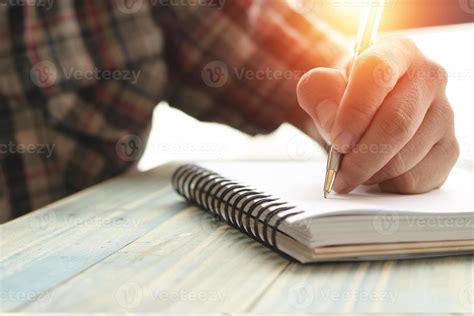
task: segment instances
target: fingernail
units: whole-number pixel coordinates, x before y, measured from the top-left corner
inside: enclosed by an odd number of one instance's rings
[[[334,118],[335,112],[337,108],[337,102],[329,100],[325,100],[318,104],[315,111],[317,121],[318,121],[321,131],[324,135],[322,135],[326,141],[330,141],[330,134]]]
[[[333,142],[337,151],[344,154],[349,153],[354,141],[354,137],[350,132],[344,131],[339,134],[339,135],[335,137],[334,142]]]

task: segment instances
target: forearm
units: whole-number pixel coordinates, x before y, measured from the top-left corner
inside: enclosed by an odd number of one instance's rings
[[[195,7],[185,6],[172,8],[175,18],[169,23],[159,21],[167,31],[170,71],[175,80],[168,100],[172,105],[177,106],[201,120],[223,122],[251,134],[271,132],[284,122],[288,122],[320,141],[320,137],[312,130],[308,115],[297,105],[296,87],[301,76],[311,69],[317,67],[335,67],[347,51],[343,41],[323,23],[313,25],[281,2],[269,1],[254,2],[234,1],[228,3],[220,10],[207,7]],[[221,74],[225,75],[222,82],[211,82]]]

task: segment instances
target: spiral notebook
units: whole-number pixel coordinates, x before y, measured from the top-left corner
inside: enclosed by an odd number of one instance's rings
[[[178,168],[173,175],[172,183],[177,192],[187,200],[232,226],[255,240],[281,254],[301,262],[401,259],[468,254],[474,253],[474,213],[471,181],[473,172],[455,168],[444,187],[422,195],[399,195],[382,193],[375,187],[361,187],[349,195],[332,195],[326,201],[322,196],[323,175],[325,168],[324,163],[303,162],[210,162],[197,164],[187,164]]]

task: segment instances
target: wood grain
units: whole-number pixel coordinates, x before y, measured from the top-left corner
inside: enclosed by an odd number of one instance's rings
[[[186,204],[170,187],[169,178],[175,167],[170,165],[142,174],[130,175],[107,182],[0,227],[1,240],[0,269],[1,310],[28,312],[146,312],[156,311],[177,312],[378,312],[473,312],[474,258],[470,256],[404,261],[302,265],[290,262],[231,228],[215,221],[210,215]]]

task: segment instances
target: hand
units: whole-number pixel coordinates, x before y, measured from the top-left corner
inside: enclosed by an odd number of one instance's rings
[[[408,194],[423,193],[439,187],[443,184],[459,155],[459,149],[454,130],[454,115],[445,93],[447,81],[447,74],[445,70],[425,57],[410,40],[398,38],[380,40],[354,60],[349,79],[344,72],[332,69],[317,68],[310,71],[300,80],[297,89],[299,104],[312,118],[323,138],[334,145],[337,151],[345,154],[334,188],[337,193],[348,193],[361,184],[378,184],[383,191]]]

